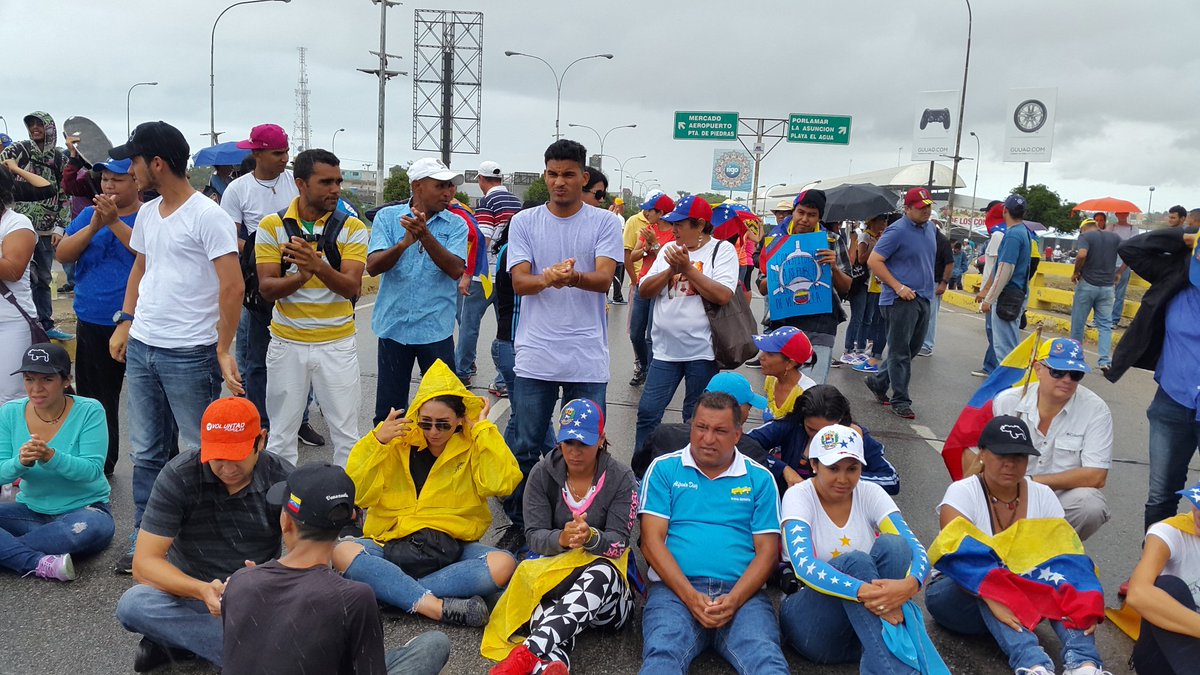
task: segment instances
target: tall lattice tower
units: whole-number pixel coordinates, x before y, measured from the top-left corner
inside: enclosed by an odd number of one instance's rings
[[[306,63],[306,47],[299,47],[299,78],[298,85],[295,91],[296,95],[297,110],[292,141],[295,149],[294,155],[311,147],[311,136],[308,77]]]

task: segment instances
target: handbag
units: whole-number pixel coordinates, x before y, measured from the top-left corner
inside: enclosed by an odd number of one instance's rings
[[[739,285],[732,294],[730,301],[723,305],[718,305],[702,298],[710,327],[714,358],[719,368],[725,370],[737,368],[758,354],[758,349],[753,340],[756,324],[750,305]],[[713,249],[712,264],[715,268],[715,258],[721,242]]]
[[[462,554],[464,547],[463,543],[446,533],[430,528],[423,528],[404,537],[386,543],[383,550],[384,558],[396,565],[412,578],[419,579],[458,561]]]
[[[995,308],[997,317],[1005,321],[1015,321],[1021,314],[1025,296],[1025,290],[1012,286],[1006,286],[998,296]]]
[[[31,344],[48,343],[51,341],[44,327],[27,313],[25,309],[18,302],[13,293],[6,283],[0,280],[0,292],[6,300],[16,308],[29,326],[31,337]]]

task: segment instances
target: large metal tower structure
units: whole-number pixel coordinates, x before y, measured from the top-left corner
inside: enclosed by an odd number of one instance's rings
[[[306,47],[299,47],[299,78],[298,85],[295,91],[297,108],[295,123],[292,141],[295,149],[293,154],[297,154],[311,147],[310,107],[309,102],[310,91],[308,85],[308,79],[306,63]]]
[[[440,152],[443,162],[449,166],[452,152],[475,154],[480,152],[483,14],[477,12],[417,9],[414,14],[413,149]]]

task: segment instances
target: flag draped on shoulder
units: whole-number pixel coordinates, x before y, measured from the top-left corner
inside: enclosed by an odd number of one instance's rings
[[[1104,595],[1094,564],[1086,554],[1076,532],[1065,519],[1019,519],[1013,526],[991,538],[965,518],[958,517],[945,527],[934,541],[929,552],[934,567],[973,594],[1005,604],[1028,630],[1032,630],[1044,619],[1061,620],[1067,627],[1082,630],[1095,625],[1104,615]]]
[[[957,481],[963,477],[962,459],[965,450],[976,445],[984,427],[993,416],[992,407],[993,399],[1001,392],[1014,387],[1023,387],[1037,380],[1031,368],[1037,348],[1039,332],[1035,332],[1024,339],[983,382],[960,413],[945,442],[941,453],[946,466],[952,478]]]
[[[485,244],[486,240],[483,236],[477,220],[469,207],[456,200],[449,205],[448,210],[463,218],[468,226],[468,242],[467,259],[465,263],[464,274],[470,277],[479,276],[484,287],[485,298],[491,296],[492,281],[489,276],[490,271]]]

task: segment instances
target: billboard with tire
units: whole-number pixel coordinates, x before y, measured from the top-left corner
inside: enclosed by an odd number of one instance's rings
[[[1022,88],[1010,90],[1007,99],[1004,118],[1006,130],[1004,144],[1004,162],[1051,162],[1054,120],[1058,88]]]

